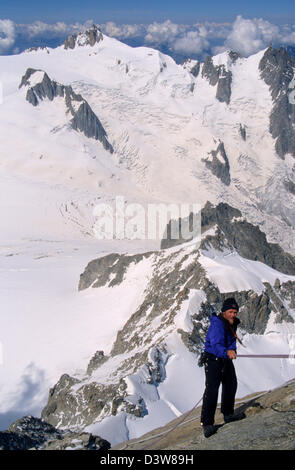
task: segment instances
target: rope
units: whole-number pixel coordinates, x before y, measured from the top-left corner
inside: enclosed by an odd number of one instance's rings
[[[287,358],[295,358],[295,354],[244,354],[239,354],[238,353],[237,358],[243,357],[250,358],[282,358],[280,359]]]
[[[152,444],[153,446],[169,434],[179,426],[183,424],[185,424],[197,418],[192,418],[189,420],[185,421],[185,423],[183,423],[185,419],[189,417],[191,414],[197,407],[201,401],[203,397],[203,395],[197,403],[196,403],[192,409],[182,415],[182,419],[174,426],[166,431],[144,439],[135,441],[138,445],[144,442],[153,440],[158,437],[160,437],[161,438]],[[118,450],[125,450],[130,444],[127,442],[124,447],[123,447]],[[144,447],[140,450],[144,450],[148,447]]]
[[[202,396],[192,409],[187,412],[183,414],[183,418],[174,426],[167,431],[163,433],[161,437],[155,442],[151,445],[159,444],[157,443],[159,442],[167,436],[178,427],[182,424],[185,419],[190,416],[190,415],[197,407],[202,400],[203,398],[203,396]],[[143,447],[142,451],[143,450],[147,449],[147,447]],[[156,437],[155,435],[152,439]],[[150,450],[150,445],[149,448]],[[150,438],[149,440],[151,440]]]
[[[138,441],[137,440],[137,444],[145,442],[150,441],[159,437],[159,439],[155,441],[152,445],[153,446],[157,444],[177,428],[182,425],[185,419],[189,417],[194,410],[195,410],[202,400],[203,396],[199,400],[193,407],[192,409],[185,413],[184,413],[182,418],[176,425],[164,432],[158,434],[154,436]],[[274,355],[268,354],[237,354],[237,358],[243,357],[250,358],[295,358],[295,354],[272,354]],[[256,399],[268,393],[270,391],[266,391],[254,398]],[[128,441],[124,447],[118,450],[125,450],[129,446]],[[151,449],[151,446],[145,446],[140,450],[146,450],[147,448]],[[192,418],[191,420],[198,419],[196,418]],[[277,409],[273,411],[278,411]],[[188,422],[190,421],[185,421]]]
[[[200,402],[201,402],[202,398],[201,398],[192,409],[187,412],[183,414],[183,419],[174,426],[166,431],[164,431],[160,433],[150,437],[145,438],[140,440],[136,440],[136,444],[139,444],[156,439],[157,437],[161,438],[152,444],[153,445],[157,444],[160,441],[179,426],[184,425],[192,421],[199,420],[199,417],[190,418],[185,421],[184,420],[190,416],[194,409],[196,409]],[[255,399],[255,400],[263,396],[268,393],[269,393],[269,390],[268,390],[261,393],[259,392],[256,394],[250,399],[248,401]],[[240,398],[239,398],[234,402],[237,404],[243,404],[248,402]],[[131,445],[127,440],[127,442],[124,446],[117,450],[125,450]],[[148,448],[147,447],[145,447],[140,450],[144,450]],[[220,409],[220,405],[216,408]]]

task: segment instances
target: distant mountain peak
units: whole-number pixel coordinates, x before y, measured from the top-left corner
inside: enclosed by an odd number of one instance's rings
[[[113,149],[107,138],[107,134],[100,121],[87,102],[80,94],[76,94],[70,85],[62,85],[51,79],[45,71],[28,68],[22,79],[19,88],[24,86],[28,87],[26,96],[26,100],[35,107],[46,98],[52,101],[57,97],[63,97],[65,100],[66,107],[72,118],[70,122],[72,129],[81,131],[87,137],[100,141],[105,149],[113,153]]]
[[[103,40],[103,35],[100,29],[94,24],[93,25],[90,29],[80,33],[69,36],[64,43],[64,48],[67,49],[73,49],[78,46],[80,47],[83,46],[89,45],[92,47],[96,44]]]

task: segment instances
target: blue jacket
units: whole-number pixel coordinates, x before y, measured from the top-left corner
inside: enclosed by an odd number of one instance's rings
[[[222,358],[228,358],[227,353],[228,350],[232,350],[236,351],[236,340],[230,328],[229,322],[222,317],[222,315],[217,316],[215,313],[211,316],[210,325],[206,336],[205,343],[205,351],[212,354],[217,357]],[[236,318],[231,328],[236,331],[237,326],[240,322],[238,318]]]

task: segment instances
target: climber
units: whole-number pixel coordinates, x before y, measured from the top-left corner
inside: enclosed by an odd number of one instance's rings
[[[219,426],[214,425],[214,418],[217,405],[219,385],[222,384],[221,406],[221,411],[224,416],[225,423],[227,423],[245,418],[245,413],[234,414],[234,404],[237,387],[237,380],[233,360],[236,359],[236,333],[237,327],[240,321],[237,317],[239,307],[234,298],[229,298],[224,301],[221,313],[217,316],[214,312],[210,320],[210,325],[206,336],[204,358],[206,380],[201,415],[201,423],[203,427],[204,436],[209,437],[217,431]]]

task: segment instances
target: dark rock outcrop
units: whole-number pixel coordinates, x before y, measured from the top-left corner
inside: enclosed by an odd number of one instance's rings
[[[87,102],[83,101],[78,110],[74,113],[74,117],[71,121],[72,128],[75,130],[79,130],[84,133],[86,137],[93,138],[97,140],[101,141],[105,149],[113,153],[113,149],[111,145],[106,138],[106,132],[103,127],[101,123]]]
[[[244,57],[239,53],[234,51],[229,51],[229,53],[228,54],[232,62],[234,63],[239,59]]]
[[[68,37],[64,43],[64,49],[73,49],[77,46],[81,46],[88,45],[92,46],[92,47],[103,40],[103,35],[100,29],[95,25],[93,25],[90,29],[84,32],[85,33],[74,34]]]
[[[96,352],[89,362],[87,369],[87,374],[90,375],[91,375],[91,373],[99,367],[105,362],[106,362],[108,358],[105,356],[103,351],[96,351]]]
[[[277,154],[282,158],[288,153],[292,154],[295,158],[295,106],[289,101],[289,92],[288,87],[294,76],[295,60],[289,54],[285,48],[281,47],[277,49],[269,47],[266,51],[260,62],[259,67],[262,78],[269,87],[273,101],[273,106],[270,117],[270,133],[276,141],[275,146]]]
[[[213,57],[207,56],[203,65],[202,70],[202,77],[207,79],[208,80],[210,85],[215,87],[218,82],[219,76],[219,66],[214,66],[212,58]]]
[[[230,168],[228,158],[225,151],[223,142],[220,143],[215,151],[214,150],[209,153],[212,155],[212,159],[207,158],[202,160],[205,164],[207,168],[209,168],[214,175],[218,178],[226,185],[230,185],[231,178],[230,177]],[[218,154],[220,158],[217,157]],[[223,162],[220,160],[222,158]]]
[[[214,66],[212,58],[213,57],[207,56],[202,68],[202,77],[204,77],[209,81],[210,85],[215,86],[217,83],[216,97],[220,102],[224,102],[229,105],[231,94],[232,73],[229,71],[227,71],[224,65]]]
[[[152,255],[152,252],[148,253],[132,255],[120,255],[117,253],[113,253],[91,261],[88,264],[84,271],[80,276],[80,279],[78,289],[81,290],[85,289],[91,286],[96,287],[107,285],[110,287],[120,284],[127,269],[131,263],[137,263],[143,259],[143,257],[148,257]]]
[[[182,64],[182,66],[186,69],[196,78],[198,77],[200,70],[201,63],[198,61],[193,60],[193,61],[190,59],[186,59]]]
[[[29,450],[33,449],[44,450],[73,450],[77,449],[82,450],[99,450],[104,451],[110,449],[110,443],[98,436],[83,432],[73,432],[69,430],[60,430],[41,419],[31,416],[25,416],[12,424],[7,431],[0,432],[0,450]]]
[[[267,242],[266,234],[261,231],[259,227],[253,225],[242,218],[242,214],[239,210],[232,207],[225,203],[220,203],[215,207],[208,201],[201,211],[201,227],[203,232],[216,225],[217,226],[215,235],[210,235],[202,240],[200,248],[205,249],[208,247],[213,246],[221,251],[226,247],[231,249],[235,249],[242,257],[252,260],[261,262],[281,272],[291,275],[295,275],[295,259],[291,254],[287,253],[277,244]],[[167,237],[161,241],[161,248],[168,248],[183,243],[182,239],[175,240],[170,238],[172,221],[170,221],[167,227]],[[192,223],[189,230],[193,231]],[[191,239],[198,234],[192,234]],[[190,214],[191,221],[194,214]],[[179,225],[181,221],[179,218]]]
[[[246,141],[246,128],[244,125],[243,127],[241,123],[240,126],[239,131],[241,136],[244,141]]]
[[[41,414],[41,418],[55,426],[72,426],[76,429],[92,423],[98,417],[102,411],[107,414],[116,414],[117,407],[123,403],[125,384],[123,383],[111,384],[107,386],[92,382],[85,385],[78,380],[65,374],[64,374],[53,388],[49,392],[48,402]],[[72,388],[73,384],[77,386],[75,393]]]
[[[108,441],[98,436],[92,435],[91,433],[81,432],[70,432],[64,435],[63,439],[59,440],[52,440],[47,442],[42,449],[43,450],[89,450],[102,451],[104,452],[110,449],[111,445]]]
[[[284,181],[284,185],[288,192],[289,192],[294,195],[295,195],[295,183],[289,179],[288,179]]]
[[[26,96],[26,100],[34,106],[37,106],[41,100],[48,99],[52,101],[57,97],[64,97],[67,110],[73,117],[70,122],[71,127],[75,130],[79,130],[87,137],[100,141],[105,149],[113,153],[113,149],[107,138],[107,134],[100,121],[87,102],[80,94],[76,94],[70,85],[62,85],[50,79],[45,71],[28,68],[22,79],[19,88],[24,86],[28,87]],[[43,73],[43,76],[41,81],[31,86],[30,79],[36,72]]]

